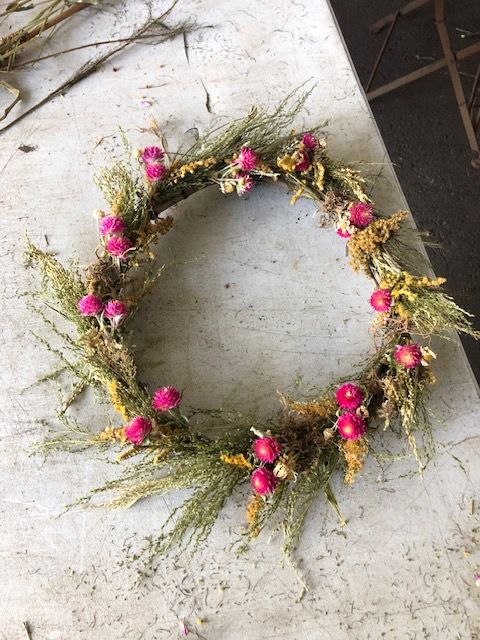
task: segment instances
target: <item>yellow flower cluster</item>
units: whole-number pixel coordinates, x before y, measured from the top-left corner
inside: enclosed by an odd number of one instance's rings
[[[297,164],[298,164],[299,160],[292,155],[286,155],[277,158],[277,166],[281,169],[286,172],[293,173]]]
[[[198,169],[203,168],[207,168],[215,164],[218,160],[214,157],[207,158],[194,161],[184,164],[177,168],[172,167],[172,170],[170,175],[170,179],[176,184],[179,179],[183,179],[187,174],[194,174]]]
[[[403,298],[405,302],[414,302],[417,298],[422,289],[433,288],[438,287],[445,283],[446,279],[441,277],[430,279],[425,276],[419,278],[412,275],[405,271],[398,274],[387,274],[380,283],[380,288],[386,288],[390,289],[392,297],[395,301],[393,308],[393,312],[397,314],[400,318],[408,320],[412,315],[400,299]]]
[[[116,441],[124,443],[126,440],[123,427],[113,427],[109,426],[99,433],[94,436],[93,441],[95,443],[111,442]]]
[[[340,446],[346,462],[347,467],[344,479],[344,483],[351,485],[354,481],[356,476],[363,468],[365,459],[368,452],[368,444],[365,439],[361,438],[356,440],[345,440]]]
[[[111,401],[115,409],[125,420],[129,420],[129,416],[126,408],[121,402],[120,397],[118,393],[118,386],[116,380],[110,380],[106,385],[107,388],[110,395]]]
[[[239,467],[251,469],[253,466],[245,457],[243,454],[230,455],[226,453],[220,453],[220,460],[226,464],[228,464]]]
[[[355,233],[348,241],[348,247],[350,259],[350,263],[355,272],[363,269],[368,276],[370,276],[370,257],[380,252],[380,246],[388,241],[393,231],[397,230],[400,226],[402,221],[409,215],[407,211],[399,211],[388,218],[375,220],[366,228]]]
[[[273,171],[270,166],[264,163],[260,163],[256,166],[255,171],[257,173],[271,174],[275,175]]]
[[[317,161],[313,163],[314,171],[314,182],[319,191],[324,191],[324,186],[325,168],[323,164]]]
[[[298,413],[301,415],[308,415],[326,419],[336,413],[338,407],[333,397],[327,396],[323,396],[317,400],[309,402],[296,402],[284,396],[280,396],[281,400],[285,407]]]
[[[258,522],[260,512],[264,505],[264,502],[261,496],[256,494],[252,495],[247,505],[246,514],[246,519],[248,524],[251,537],[257,537],[259,533]]]

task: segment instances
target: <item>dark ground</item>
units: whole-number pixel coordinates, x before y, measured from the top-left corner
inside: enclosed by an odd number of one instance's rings
[[[475,314],[475,327],[480,330],[480,170],[472,169],[470,151],[447,71],[444,69],[372,101],[371,107],[419,229],[430,230],[432,240],[442,244],[442,249],[427,249],[436,274],[448,278],[446,288],[459,305]],[[399,19],[378,71],[373,88],[443,57],[433,17],[433,5],[429,5]],[[386,29],[374,36],[369,33],[370,24],[400,8],[408,0],[330,0],[361,82],[365,88],[374,61],[386,34]],[[452,47],[454,51],[475,43],[480,37],[480,0],[446,0],[446,13]],[[472,78],[480,61],[479,55],[461,62],[460,69],[467,99],[470,93]],[[480,382],[480,345],[470,338],[464,338],[463,343],[475,374]],[[461,29],[476,34],[466,38],[460,37]]]

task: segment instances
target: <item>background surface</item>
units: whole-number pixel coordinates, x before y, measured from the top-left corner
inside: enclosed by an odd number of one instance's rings
[[[472,581],[478,557],[479,518],[475,499],[479,481],[478,395],[457,340],[438,346],[438,381],[431,404],[438,447],[436,457],[421,479],[412,460],[369,460],[364,476],[351,488],[335,485],[347,527],[340,528],[335,515],[321,503],[313,510],[296,560],[310,590],[305,594],[292,566],[280,566],[281,533],[259,539],[250,553],[239,558],[229,552],[227,538],[243,530],[243,494],[227,508],[207,547],[195,558],[162,559],[155,574],[138,585],[139,565],[125,566],[126,555],[161,524],[180,497],[148,501],[127,512],[73,510],[56,520],[63,507],[116,474],[117,466],[83,455],[27,456],[28,447],[56,424],[56,389],[35,385],[36,379],[54,368],[55,360],[31,335],[45,331],[23,294],[35,287],[35,276],[26,269],[23,256],[24,233],[65,261],[76,255],[82,265],[91,261],[96,244],[95,221],[90,211],[103,205],[92,181],[94,172],[121,150],[117,126],[122,125],[135,146],[153,142],[143,131],[153,114],[161,124],[173,149],[191,126],[203,127],[217,116],[241,116],[254,103],[272,107],[292,88],[313,77],[316,86],[298,128],[329,119],[330,151],[337,156],[367,162],[378,207],[390,212],[406,206],[368,107],[364,101],[327,2],[276,0],[261,4],[253,0],[226,7],[213,0],[179,3],[170,21],[194,14],[199,23],[213,26],[160,47],[134,47],[72,90],[4,134],[0,151],[3,325],[3,359],[0,371],[1,411],[0,470],[3,496],[0,501],[0,638],[26,640],[23,622],[28,622],[32,640],[91,638],[104,640],[176,638],[184,621],[194,637],[216,640],[283,638],[289,639],[478,638],[479,594]],[[340,374],[347,374],[354,362],[371,349],[368,298],[372,285],[347,269],[344,245],[331,230],[319,229],[318,217],[307,201],[292,208],[281,188],[259,187],[247,199],[224,198],[213,188],[176,208],[177,227],[159,245],[160,259],[168,265],[165,274],[136,322],[134,339],[145,380],[152,385],[170,383],[185,389],[186,405],[232,407],[245,412],[267,414],[274,408],[276,389],[304,393]],[[76,18],[63,31],[62,47],[78,41],[127,33],[146,18],[138,3],[110,4],[101,12]],[[77,55],[38,67],[37,74],[17,76],[25,90],[25,108],[79,65]],[[105,405],[86,402],[75,410],[81,421],[101,430],[109,416]],[[375,438],[378,447],[396,447],[393,436]]]

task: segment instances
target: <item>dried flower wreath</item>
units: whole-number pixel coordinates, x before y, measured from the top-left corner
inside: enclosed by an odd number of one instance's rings
[[[47,306],[75,325],[76,337],[63,330],[38,308],[42,316],[65,343],[60,350],[41,340],[62,359],[63,368],[77,379],[72,394],[58,412],[67,430],[44,442],[44,446],[116,448],[122,461],[136,455],[136,464],[129,465],[122,475],[78,502],[87,506],[98,492],[116,492],[108,506],[129,507],[142,498],[178,489],[192,489],[191,494],[161,529],[149,548],[154,555],[175,547],[196,549],[208,536],[228,496],[242,483],[250,483],[251,494],[247,502],[245,535],[240,537],[242,547],[281,513],[287,555],[297,544],[309,507],[322,492],[338,513],[338,507],[330,482],[333,471],[343,467],[345,482],[351,484],[367,456],[372,425],[400,425],[422,470],[419,436],[423,447],[431,437],[426,401],[429,386],[436,381],[428,364],[435,356],[428,346],[431,336],[455,330],[480,338],[465,313],[440,288],[445,279],[427,277],[412,266],[413,249],[405,243],[408,214],[402,210],[387,218],[377,211],[364,191],[364,179],[352,168],[329,157],[319,128],[302,134],[285,133],[305,102],[288,97],[272,115],[253,109],[245,118],[204,135],[185,153],[172,156],[156,145],[139,150],[133,167],[120,161],[96,179],[110,206],[109,213],[99,212],[99,256],[82,277],[76,268],[65,268],[51,255],[28,243],[27,257],[40,269]],[[362,271],[376,283],[369,302],[377,314],[373,322],[378,339],[377,351],[348,378],[334,382],[319,396],[304,402],[281,396],[283,410],[267,424],[240,416],[223,417],[230,429],[216,440],[194,430],[181,408],[182,393],[171,386],[159,387],[152,395],[138,379],[133,355],[127,345],[125,326],[158,275],[150,245],[171,228],[173,219],[163,213],[184,198],[214,184],[224,193],[244,194],[266,179],[293,187],[292,204],[300,197],[310,198],[324,212],[325,220],[346,240],[351,265],[355,271]],[[80,427],[65,413],[72,400],[89,384],[105,393],[121,417],[121,426],[109,426],[98,434]]]

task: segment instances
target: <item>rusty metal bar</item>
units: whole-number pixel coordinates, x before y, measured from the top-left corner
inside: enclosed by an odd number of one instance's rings
[[[378,55],[376,59],[369,78],[367,84],[365,91],[368,93],[370,89],[377,71],[385,50],[388,43],[392,34],[398,18],[401,12],[397,11],[388,31]]]
[[[471,117],[473,118],[473,114],[474,106],[476,102],[477,94],[478,89],[480,80],[480,65],[479,65],[476,72],[473,83],[468,103],[468,106]]]
[[[447,61],[445,57],[441,59],[412,72],[367,93],[367,99],[370,101],[395,89],[399,88],[447,66]],[[480,53],[480,42],[477,42],[456,52],[454,56],[457,61],[463,60],[476,54]]]
[[[396,12],[389,15],[383,18],[370,26],[370,33],[377,33],[383,29],[386,26],[397,19],[398,15],[404,16],[421,7],[432,2],[432,0],[414,0],[407,4]]]
[[[480,162],[480,149],[466,101],[462,83],[459,73],[455,56],[452,51],[445,21],[445,0],[435,0],[435,22],[446,61],[453,88],[469,144],[472,151],[476,157],[476,162]]]

